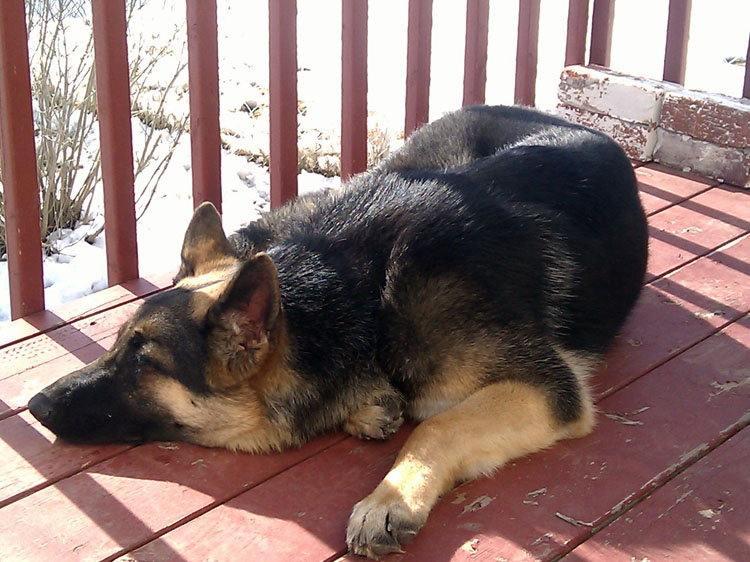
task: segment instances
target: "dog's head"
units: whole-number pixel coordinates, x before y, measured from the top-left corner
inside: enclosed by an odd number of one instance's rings
[[[197,209],[186,232],[182,253],[182,265],[172,288],[147,299],[119,331],[114,347],[95,362],[58,380],[30,399],[29,410],[40,422],[64,440],[85,443],[181,440],[212,446],[257,450],[278,447],[279,436],[269,422],[261,398],[264,386],[278,385],[283,376],[283,348],[284,332],[277,273],[271,258],[261,253],[244,262],[237,260],[223,231],[218,213],[212,205],[204,204]]]

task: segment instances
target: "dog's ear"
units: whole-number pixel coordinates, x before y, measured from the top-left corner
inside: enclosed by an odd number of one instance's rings
[[[234,252],[224,233],[221,222],[221,218],[215,206],[209,202],[203,202],[195,211],[186,231],[181,252],[181,267],[174,281],[176,282],[183,278],[203,273],[211,270],[211,265],[223,259],[234,257]]]
[[[264,253],[260,253],[243,263],[228,283],[219,297],[209,310],[207,320],[209,328],[221,335],[215,339],[232,346],[224,351],[225,354],[251,354],[244,360],[257,363],[259,354],[263,354],[267,351],[281,311],[279,283],[275,266],[271,258]]]

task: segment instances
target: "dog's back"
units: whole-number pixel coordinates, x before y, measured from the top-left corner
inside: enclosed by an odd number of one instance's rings
[[[462,109],[416,131],[402,149],[391,156],[378,170],[358,176],[340,193],[327,193],[304,199],[235,235],[235,244],[249,253],[268,248],[283,239],[316,246],[319,252],[335,246],[335,253],[363,275],[371,299],[398,293],[394,285],[407,273],[434,278],[455,274],[481,293],[480,305],[465,313],[476,318],[480,314],[493,325],[511,320],[534,324],[566,348],[598,355],[606,349],[638,296],[645,270],[647,232],[632,168],[621,149],[607,136],[526,108],[477,106]],[[408,278],[402,289],[413,297],[415,279]]]

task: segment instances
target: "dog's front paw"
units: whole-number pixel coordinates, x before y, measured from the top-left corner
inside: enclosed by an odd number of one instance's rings
[[[352,435],[361,439],[372,439],[383,440],[392,436],[400,427],[403,423],[403,401],[400,396],[394,392],[388,392],[373,397],[373,403],[365,405],[351,413],[344,424],[344,430]]]
[[[348,523],[347,534],[347,545],[350,552],[376,559],[393,552],[403,552],[402,548],[413,539],[424,523],[425,518],[416,514],[399,498],[386,498],[377,490],[355,505]]]

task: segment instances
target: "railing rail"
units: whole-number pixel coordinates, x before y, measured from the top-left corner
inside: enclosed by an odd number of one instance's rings
[[[564,66],[581,64],[585,63],[587,33],[589,18],[589,0],[569,0],[569,4],[567,24],[567,34]]]
[[[138,263],[134,193],[134,179],[130,111],[131,107],[127,45],[126,12],[125,0],[93,0],[92,7],[97,96],[97,110],[101,142],[101,161],[106,231],[107,274],[109,285],[120,283],[138,277]]]
[[[34,129],[25,13],[23,1],[0,3],[0,135],[1,167],[4,189],[6,240],[9,270],[9,285],[11,296],[11,314],[14,319],[43,309],[44,303],[39,191],[37,181],[36,151],[34,141]]]
[[[667,81],[684,84],[687,59],[687,52],[692,0],[670,0],[666,38],[663,79]]]
[[[489,22],[489,0],[467,0],[467,7],[464,70],[463,106],[485,103],[486,74]]]
[[[39,202],[36,172],[24,0],[3,0],[0,4],[0,128],[12,313],[13,319],[43,309],[42,256],[39,226]],[[105,210],[109,284],[115,284],[138,276],[130,108],[125,27],[125,0],[92,0]],[[194,205],[208,199],[221,208],[221,191],[216,0],[186,0],[188,39],[191,149]],[[271,207],[276,207],[297,195],[297,45],[295,0],[269,0],[270,86],[270,147]],[[367,0],[342,0],[342,84],[341,169],[343,179],[365,169],[367,158]],[[429,109],[432,0],[409,0],[405,113],[406,135],[428,120]],[[463,105],[485,102],[489,0],[467,0]],[[534,106],[540,0],[520,0],[514,100]],[[664,71],[665,80],[684,82],[691,0],[670,0]],[[614,0],[593,0],[588,63],[609,66],[614,16]],[[589,21],[588,0],[569,0],[565,65],[584,63]],[[750,97],[750,73],[746,67],[743,96]]]
[[[220,212],[222,207],[221,192],[221,146],[219,116],[219,90],[217,17],[216,0],[186,0],[186,8],[190,105],[190,127],[193,194],[194,207],[205,201],[211,201]]]
[[[517,40],[516,57],[515,90],[514,103],[531,106],[535,105],[538,50],[538,44],[540,9],[540,0],[527,0],[520,3]]]
[[[367,165],[367,31],[368,4],[367,0],[352,0],[342,2],[342,105],[341,128],[341,177],[342,181],[366,169]]]
[[[592,29],[589,56],[589,63],[607,67],[610,65],[615,0],[594,0],[591,25]]]
[[[406,75],[406,98],[404,135],[408,136],[420,125],[426,123],[429,118],[429,96],[431,53],[432,8],[432,0],[409,0],[408,17],[408,29]]]

